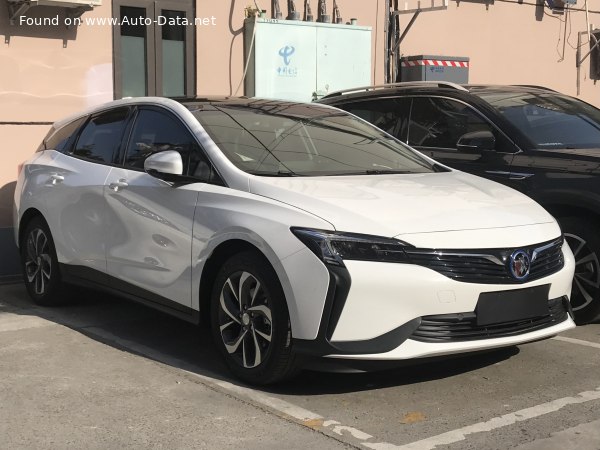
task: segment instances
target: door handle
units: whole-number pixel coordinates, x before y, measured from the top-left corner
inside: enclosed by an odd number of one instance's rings
[[[129,186],[125,179],[120,179],[119,181],[113,182],[109,184],[109,188],[115,191],[116,192]]]
[[[511,172],[503,171],[489,171],[489,170],[485,172],[488,174],[498,176],[509,178],[511,178]]]
[[[63,182],[65,177],[56,173],[55,173],[50,175],[50,181],[52,185],[56,185]]]
[[[519,173],[515,172],[497,171],[486,171],[487,175],[488,174],[505,177],[511,180],[523,180],[531,177],[535,175],[532,173]]]
[[[523,173],[511,172],[510,180],[521,180],[529,178],[535,175],[531,173]]]

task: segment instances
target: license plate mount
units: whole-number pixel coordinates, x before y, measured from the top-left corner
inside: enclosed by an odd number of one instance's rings
[[[521,289],[481,293],[479,297],[475,311],[477,318],[477,326],[491,325],[500,323],[511,322],[545,316],[549,314],[549,306],[548,301],[550,285],[544,285]]]

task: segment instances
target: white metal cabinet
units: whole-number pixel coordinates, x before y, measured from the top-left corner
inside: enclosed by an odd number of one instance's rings
[[[295,21],[262,19],[250,20],[245,21],[245,53],[248,60],[248,70],[245,82],[245,94],[250,96],[298,101],[312,101],[315,94],[323,95],[334,90],[370,85],[372,80],[371,41],[371,27]]]

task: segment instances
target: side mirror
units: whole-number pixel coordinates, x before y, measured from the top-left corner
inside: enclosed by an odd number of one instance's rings
[[[176,181],[180,180],[183,173],[183,162],[181,156],[177,151],[170,150],[151,154],[144,162],[144,170],[150,175],[166,181]]]
[[[489,131],[477,131],[464,134],[458,139],[457,146],[458,149],[466,152],[489,151],[495,150],[496,141],[494,135]]]

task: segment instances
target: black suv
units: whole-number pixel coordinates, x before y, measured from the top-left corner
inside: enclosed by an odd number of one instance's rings
[[[349,90],[331,93],[319,101],[348,111],[372,123],[425,154],[451,167],[503,183],[528,195],[541,204],[558,219],[576,260],[576,271],[573,285],[572,304],[577,322],[583,324],[600,318],[600,189],[600,110],[582,101],[541,87],[531,86],[506,86],[460,85],[442,82],[411,82]]]

